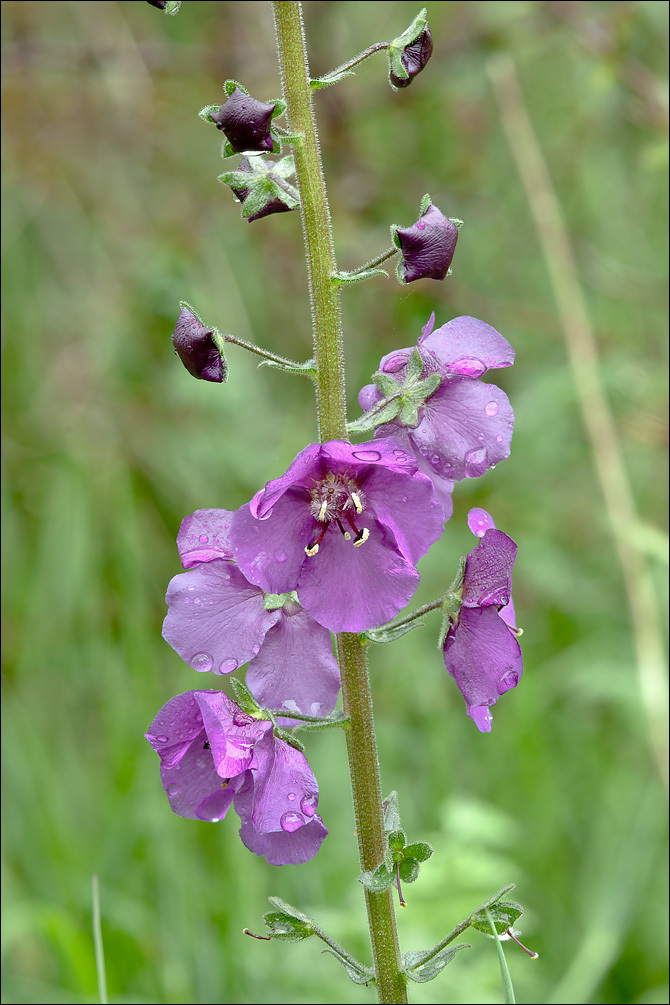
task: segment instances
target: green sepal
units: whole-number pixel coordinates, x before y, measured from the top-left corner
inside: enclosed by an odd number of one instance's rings
[[[412,351],[408,362],[405,380],[405,384],[415,384],[421,378],[423,371],[423,361],[417,346]]]
[[[298,920],[283,913],[275,912],[268,912],[263,917],[263,921],[270,930],[270,937],[281,941],[294,942],[301,941],[314,935],[310,925]]]
[[[388,278],[388,271],[378,268],[371,268],[353,272],[336,272],[331,274],[332,281],[340,285],[352,285],[377,275],[383,275]]]
[[[418,627],[423,627],[425,622],[417,620],[395,627],[391,626],[387,628],[383,628],[367,631],[362,634],[364,638],[370,642],[379,644],[392,642]]]
[[[262,155],[252,155],[247,161],[254,171],[233,171],[225,172],[218,177],[219,181],[235,190],[245,190],[249,193],[243,201],[241,213],[243,218],[248,218],[257,214],[273,199],[278,199],[290,209],[296,209],[301,205],[297,189],[287,181],[296,172],[292,154],[274,162],[265,161]],[[280,185],[276,179],[283,181],[286,185]]]
[[[306,376],[315,379],[317,375],[316,361],[311,358],[303,363],[297,363],[281,362],[273,360],[263,360],[258,367],[266,366],[289,373]]]
[[[387,868],[387,864],[383,863],[373,871],[364,871],[356,878],[367,890],[377,893],[387,890],[395,881],[395,873]]]
[[[297,602],[297,593],[293,591],[289,593],[277,594],[264,593],[263,606],[265,610],[275,610],[283,608],[288,598]]]
[[[305,745],[294,735],[292,731],[280,727],[275,724],[274,727],[274,734],[277,738],[282,740],[302,753],[305,751]],[[285,714],[285,718],[290,718],[290,711],[287,710]]]
[[[364,967],[362,965],[354,967],[350,962],[342,957],[332,949],[326,948],[322,953],[328,953],[333,956],[342,966],[349,979],[355,984],[369,986],[375,983],[375,978],[374,973],[370,968]]]
[[[457,622],[461,604],[461,593],[466,563],[466,557],[460,557],[458,570],[443,599],[442,606],[442,618],[438,641],[438,649],[441,650],[444,646],[447,636],[452,625]]]
[[[419,218],[425,215],[428,209],[432,204],[432,200],[430,195],[427,192],[421,199],[420,207]]]
[[[409,78],[410,74],[402,63],[402,56],[406,47],[416,41],[427,26],[427,10],[425,7],[413,20],[405,31],[391,42],[388,49],[388,54],[391,70],[396,77],[403,80]]]
[[[392,852],[402,853],[406,845],[406,834],[401,828],[388,833],[387,839],[389,850]]]
[[[419,863],[416,859],[410,858],[404,858],[403,861],[398,864],[398,873],[401,880],[406,883],[413,883],[418,877],[420,869]]]
[[[372,375],[372,380],[382,395],[389,397],[394,395],[398,398],[400,389],[397,382],[390,376],[381,372],[377,372]]]
[[[213,122],[210,116],[213,112],[217,111],[221,108],[221,104],[211,104],[206,106],[199,110],[198,115],[203,121],[208,122]]]
[[[411,951],[402,955],[402,960],[404,972],[409,979],[418,983],[424,983],[434,979],[455,957],[463,949],[472,947],[468,944],[458,944],[444,949],[424,964],[414,969],[409,968],[425,955],[425,951]]]
[[[335,70],[319,78],[310,79],[310,86],[312,90],[319,90],[331,86],[347,77],[357,75],[351,70],[345,70],[341,71]]]
[[[260,717],[260,707],[243,681],[233,677],[230,681],[236,700],[240,707],[248,714],[258,718]]]
[[[523,912],[523,908],[517,903],[510,901],[499,901],[487,907],[498,935],[502,935],[514,925]],[[473,913],[471,923],[472,927],[486,935],[491,935],[491,930],[489,922],[486,916],[486,908]]]
[[[419,862],[427,861],[434,853],[433,847],[427,842],[417,842],[410,845],[406,846],[404,850],[407,857],[411,857]]]

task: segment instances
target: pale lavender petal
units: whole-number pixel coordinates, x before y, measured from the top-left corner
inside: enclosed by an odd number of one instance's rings
[[[368,384],[362,388],[358,395],[358,402],[363,411],[369,411],[379,400],[380,402],[382,396],[375,384]]]
[[[316,811],[318,800],[318,784],[303,754],[288,744],[268,734],[256,747],[258,770],[253,773],[253,784],[247,783],[239,792],[235,800],[235,809],[242,821],[240,835],[245,845],[256,854],[262,855],[273,865],[299,864],[309,860],[317,853],[327,831]]]
[[[516,619],[513,599],[511,599],[508,605],[502,607],[499,611],[499,616],[512,630],[516,632]]]
[[[360,518],[360,524],[369,530],[369,536],[365,543],[357,547],[343,537],[336,526],[330,526],[321,543],[318,554],[308,559],[303,565],[297,590],[302,605],[318,621],[333,632],[358,632],[381,625],[397,615],[412,597],[419,583],[419,573],[397,550],[392,536],[374,519],[369,519],[365,510]]]
[[[221,509],[202,509],[183,519],[177,538],[177,544],[182,565],[186,570],[197,563],[210,561],[214,559],[232,559],[232,545],[229,539],[230,526],[234,512]]]
[[[491,729],[493,717],[488,706],[484,705],[470,707],[467,711],[468,716],[473,720],[481,732],[491,732]]]
[[[433,311],[430,316],[428,322],[422,327],[420,336],[417,343],[419,345],[430,335],[433,330],[435,322],[435,312]]]
[[[248,582],[238,568],[232,563],[220,560],[213,560],[174,577],[169,585],[166,597],[169,608],[163,627],[163,637],[193,669],[221,674],[232,672],[257,654],[268,630],[278,620],[279,611],[264,611],[262,590]]]
[[[493,519],[488,512],[483,509],[478,507],[474,507],[469,511],[467,520],[469,528],[474,535],[479,538],[483,537],[486,532],[490,529],[496,529]]]
[[[232,527],[235,558],[248,580],[267,592],[280,594],[290,592],[296,588],[301,568],[306,558],[304,549],[310,544],[313,535],[314,521],[309,508],[309,497],[305,489],[288,489],[276,502],[264,519],[258,519],[253,516],[248,505],[243,507],[235,514]]]
[[[483,718],[487,714],[475,711],[480,706],[492,706],[503,693],[516,686],[522,674],[522,653],[516,637],[499,616],[495,607],[483,608],[471,608],[461,607],[458,624],[450,629],[444,648],[445,667],[454,678],[464,698],[469,714],[481,730],[488,731]]]
[[[445,380],[423,406],[419,426],[407,431],[416,453],[424,458],[436,474],[444,478],[457,481],[467,477],[478,477],[509,455],[514,417],[508,398],[497,386],[456,377],[450,381]]]
[[[515,354],[511,346],[504,337],[491,326],[480,320],[466,315],[454,319],[419,340],[422,354],[429,352],[434,356],[443,372],[478,378],[489,369],[506,367],[513,365]]]
[[[330,441],[322,445],[322,453],[325,460],[327,470],[350,473],[362,488],[370,474],[369,465],[383,469],[390,468],[397,472],[412,474],[417,470],[416,460],[411,452],[402,449],[396,439],[390,437],[381,442],[371,441],[355,444],[343,441]]]
[[[512,593],[512,570],[518,549],[514,541],[500,530],[488,530],[477,546],[467,557],[463,582],[462,603],[468,607],[508,606]]]
[[[431,479],[417,472],[402,478],[392,469],[379,466],[370,470],[361,485],[366,494],[368,504],[361,517],[365,521],[368,511],[373,512],[379,521],[393,534],[401,554],[414,566],[443,532],[444,517],[441,506],[435,501]]]
[[[392,434],[400,445],[410,454],[414,454],[419,472],[428,476],[431,480],[435,499],[442,508],[443,514],[442,518],[445,523],[451,518],[453,511],[453,504],[452,495],[454,487],[454,482],[448,478],[444,477],[436,472],[423,454],[416,452],[410,436],[413,429],[390,424],[379,426],[375,431],[375,437],[384,438]]]
[[[269,721],[256,719],[245,712],[222,692],[218,691],[194,692],[200,709],[211,750],[212,761],[218,774],[223,779],[233,778],[249,769],[255,769],[257,765],[254,747],[273,727]]]
[[[295,611],[284,608],[276,625],[269,631],[259,654],[251,663],[246,674],[246,684],[257,701],[263,708],[297,711],[307,715],[323,717],[329,714],[335,707],[340,687],[340,675],[337,661],[334,657],[330,632],[295,604]],[[294,720],[282,720],[279,725],[286,725]]]

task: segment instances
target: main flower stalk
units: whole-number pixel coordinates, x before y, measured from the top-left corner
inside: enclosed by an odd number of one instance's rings
[[[307,259],[309,289],[312,312],[318,422],[321,442],[347,439],[346,422],[343,338],[337,284],[332,280],[336,270],[331,221],[318,142],[300,3],[293,0],[273,0],[279,62],[290,132],[295,135],[294,152]],[[345,715],[350,719],[347,742],[361,869],[374,870],[384,858],[384,836],[381,791],[372,706],[364,648],[356,634],[340,633],[337,638]],[[391,891],[376,893],[365,892],[379,1002],[407,1003],[406,978],[402,970]]]

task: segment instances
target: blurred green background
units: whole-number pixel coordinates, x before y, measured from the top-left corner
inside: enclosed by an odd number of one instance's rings
[[[275,869],[242,848],[234,815],[218,826],[175,818],[160,787],[157,758],[142,737],[158,708],[176,693],[212,684],[188,669],[160,637],[166,585],[179,568],[174,540],[182,517],[200,507],[239,507],[316,435],[310,382],[272,372],[231,346],[227,386],[193,381],[174,357],[169,338],[183,297],[210,323],[300,360],[311,353],[299,216],[285,213],[248,225],[218,180],[220,135],[195,113],[220,98],[224,78],[239,78],[260,99],[279,95],[270,7],[264,3],[186,2],[174,19],[141,2],[4,2],[3,16],[4,782],[4,1002],[98,1002],[91,924],[91,875],[99,876],[111,1002],[369,1002],[375,994],[353,985],[316,944],[254,943],[241,929],[260,931],[268,895],[280,895],[316,917],[335,938],[368,959],[342,736],[313,736],[307,751],[321,787],[320,809],[331,833],[314,862]],[[433,599],[452,579],[458,557],[474,545],[464,520],[471,505],[483,505],[519,544],[514,593],[526,659],[523,682],[497,704],[492,735],[478,735],[435,648],[437,621],[371,656],[384,789],[398,788],[408,836],[436,846],[399,919],[404,949],[430,947],[499,886],[514,881],[526,911],[519,926],[540,960],[507,951],[519,1001],[566,1003],[665,1002],[665,794],[642,706],[625,590],[533,221],[502,127],[485,67],[495,51],[514,56],[526,103],[565,214],[599,348],[601,368],[643,524],[630,530],[646,547],[660,607],[664,606],[666,247],[667,110],[664,85],[667,5],[654,2],[453,2],[427,3],[436,49],[427,70],[405,92],[390,92],[383,53],[317,99],[340,268],[353,268],[389,245],[388,223],[411,224],[426,190],[445,213],[465,220],[450,279],[404,287],[379,277],[344,293],[350,407],[383,353],[412,344],[433,308],[439,323],[466,312],[495,325],[517,348],[517,366],[495,374],[517,411],[512,457],[482,479],[457,485],[454,518],[425,562],[416,604]],[[313,71],[321,74],[373,41],[400,33],[419,7],[405,2],[304,4]],[[502,1000],[494,945],[474,932],[467,950],[434,983],[412,986],[412,1001],[486,1003]]]

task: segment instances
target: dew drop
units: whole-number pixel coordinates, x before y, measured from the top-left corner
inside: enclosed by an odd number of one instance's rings
[[[189,598],[186,597],[182,599],[184,604],[189,604]]]
[[[163,735],[159,735],[152,738],[157,742],[160,743],[164,743],[168,742],[168,737]]]
[[[281,827],[285,832],[292,833],[294,832],[304,825],[305,822],[303,816],[299,813],[291,811],[283,814],[280,819],[280,823]]]
[[[425,230],[426,225],[423,221],[419,220],[416,224],[417,229],[421,230]]]
[[[389,373],[395,373],[402,369],[407,364],[408,354],[403,352],[404,353],[396,353],[390,356],[383,364],[381,368],[382,372]]]
[[[296,798],[296,794],[292,792],[288,792],[287,797],[290,801],[294,801]]]
[[[501,678],[499,687],[502,688],[501,694],[514,687],[518,684],[519,676],[515,670],[509,670]]]
[[[352,456],[361,461],[377,461],[381,459],[381,455],[378,451],[372,450],[361,450],[359,451],[353,451]]]
[[[219,673],[225,674],[234,671],[237,667],[237,660],[229,658],[223,660],[219,665]]]
[[[188,589],[189,592],[193,592],[196,588],[194,585],[190,585],[189,584]]]
[[[496,442],[501,443],[503,440],[503,436],[501,435],[497,435],[496,438]]]
[[[207,535],[203,534],[199,536],[199,542],[204,544],[208,543],[209,539]]]
[[[286,561],[286,553],[283,551],[278,551],[275,555],[275,561],[278,563],[282,563]]]
[[[486,448],[482,447],[477,450],[471,450],[465,454],[464,463],[465,475],[472,478],[479,477],[485,473],[487,469],[487,462],[488,458]]]
[[[168,787],[167,791],[168,795],[173,797],[177,796],[180,792],[179,786],[173,784]]]
[[[258,654],[260,650],[260,645],[257,644],[253,646],[252,651],[252,652],[254,656]]]
[[[266,520],[270,518],[272,514],[273,510],[273,508],[271,507],[261,515],[260,512],[257,518],[261,520]]]
[[[498,411],[498,403],[492,400],[487,403],[485,407],[485,411],[488,416],[495,416]]]
[[[318,798],[316,795],[305,796],[301,801],[300,806],[303,813],[306,817],[311,817],[315,815]]]
[[[204,652],[195,654],[190,661],[192,667],[199,672],[207,672],[212,669],[214,662],[212,657],[208,654]]]
[[[194,603],[195,605],[199,605],[201,603],[201,599],[199,597],[195,597],[197,598],[194,598]]]
[[[475,378],[481,377],[486,371],[487,367],[481,360],[475,357],[464,357],[449,365],[449,369],[454,373]]]

